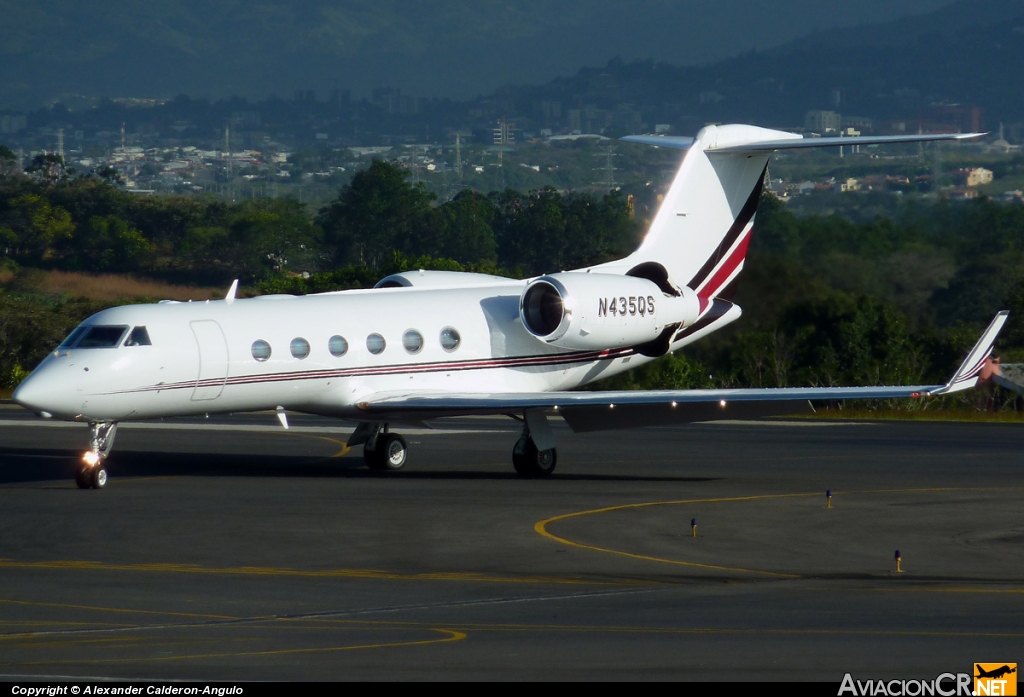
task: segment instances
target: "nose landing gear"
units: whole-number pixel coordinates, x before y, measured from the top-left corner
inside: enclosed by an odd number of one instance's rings
[[[104,463],[112,448],[116,434],[117,422],[91,422],[90,426],[91,430],[90,449],[83,454],[82,461],[76,472],[76,482],[79,488],[103,489],[106,485],[108,480],[108,473],[105,467]]]

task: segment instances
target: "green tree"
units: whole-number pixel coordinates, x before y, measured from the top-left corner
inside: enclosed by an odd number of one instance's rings
[[[74,170],[67,168],[63,156],[51,153],[43,153],[34,157],[30,166],[26,168],[26,172],[46,186],[51,187],[67,180]]]
[[[111,166],[107,165],[103,165],[92,170],[91,175],[111,185],[118,185],[123,183],[124,179],[118,170]]]
[[[369,168],[357,173],[348,186],[343,187],[336,200],[320,212],[317,221],[324,232],[326,242],[332,247],[334,263],[357,262],[376,268],[385,263],[392,251],[414,252],[437,245],[433,238],[437,231],[427,229],[430,219],[431,204],[435,198],[421,183],[413,184],[409,182],[410,172],[397,165],[375,159]]]
[[[530,275],[596,264],[629,253],[638,242],[638,228],[629,211],[625,198],[616,192],[598,199],[590,194],[562,194],[549,187],[524,194],[512,189],[488,194],[494,207],[493,226],[498,247],[498,258],[504,266],[520,266]]]
[[[422,245],[420,252],[465,263],[494,263],[497,259],[497,245],[491,224],[494,214],[493,206],[488,198],[469,189],[458,194],[455,198],[432,211],[432,221],[424,228],[436,232],[429,244]]]
[[[72,238],[75,226],[70,214],[60,206],[54,207],[46,197],[40,194],[25,193],[8,202],[6,233],[4,235],[14,257],[37,262],[52,259],[58,245]]]
[[[73,241],[78,260],[78,268],[105,271],[126,271],[145,266],[146,258],[153,250],[153,246],[141,232],[119,217],[111,215],[103,217],[95,216],[82,226]]]
[[[17,173],[20,169],[16,154],[4,145],[0,144],[0,177],[6,177]]]
[[[321,262],[319,258],[320,232],[313,224],[306,213],[304,205],[292,199],[263,199],[242,203],[229,212],[226,228],[227,237],[215,234],[208,239],[227,245],[220,248],[217,256],[222,266],[234,276],[249,279],[260,279],[275,271],[289,270],[314,271]]]

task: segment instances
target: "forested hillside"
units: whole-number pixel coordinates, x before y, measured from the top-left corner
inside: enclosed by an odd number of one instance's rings
[[[99,96],[170,97],[180,93],[209,97],[289,95],[296,89],[349,89],[361,97],[375,88],[392,86],[419,96],[467,99],[509,83],[535,84],[574,72],[582,65],[602,65],[615,55],[689,64],[722,59],[742,51],[770,46],[823,28],[889,20],[907,13],[928,11],[947,4],[947,0],[863,0],[855,5],[817,0],[780,0],[770,5],[728,0],[708,4],[699,0],[635,0],[626,7],[610,0],[479,0],[469,3],[446,0],[279,0],[199,2],[195,0],[92,0],[84,4],[55,0],[0,0],[0,101],[25,109],[65,93]]]
[[[104,304],[44,291],[30,281],[37,269],[132,273],[137,276],[224,287],[239,277],[248,291],[301,293],[369,286],[388,273],[413,268],[472,270],[523,277],[596,263],[629,253],[644,232],[621,195],[563,194],[554,190],[466,192],[441,203],[401,167],[379,160],[340,190],[333,203],[316,212],[291,199],[269,199],[230,204],[214,199],[140,196],[125,193],[96,176],[48,179],[43,170],[0,177],[0,380],[12,387],[73,325]],[[1010,309],[1012,319],[997,348],[1006,359],[1024,359],[1024,207],[983,199],[965,202],[910,200],[889,217],[855,223],[838,216],[798,218],[768,194],[759,207],[751,251],[736,297],[745,315],[731,327],[689,349],[615,381],[611,385],[652,387],[872,384],[944,380],[996,310]]]

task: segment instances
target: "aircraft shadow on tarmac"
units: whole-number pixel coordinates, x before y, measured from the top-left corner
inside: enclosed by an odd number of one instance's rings
[[[113,453],[107,461],[107,468],[113,478],[165,477],[170,476],[193,477],[251,477],[370,478],[393,477],[408,479],[447,480],[511,480],[520,478],[510,467],[508,472],[485,471],[417,470],[414,462],[410,469],[394,473],[373,471],[366,468],[361,455],[338,458],[311,458],[306,456],[240,455],[124,451]],[[0,448],[0,485],[60,480],[73,481],[80,454],[74,451],[51,449]],[[712,481],[718,479],[706,477],[644,476],[608,474],[556,473],[547,479],[569,481],[699,482]]]

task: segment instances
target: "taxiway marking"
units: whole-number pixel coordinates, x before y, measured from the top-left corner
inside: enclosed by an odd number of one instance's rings
[[[144,572],[212,575],[258,576],[392,580],[473,582],[520,584],[560,585],[631,586],[641,585],[635,582],[591,580],[579,577],[539,576],[495,576],[471,572],[445,572],[401,573],[368,569],[339,569],[307,570],[284,568],[248,566],[238,567],[206,567],[195,564],[177,563],[163,563],[115,564],[96,561],[70,560],[59,560],[28,562],[0,558],[0,568],[13,569],[44,569],[51,570]]]
[[[534,527],[535,531],[542,536],[568,546],[646,561],[680,566],[793,579],[805,578],[800,574],[708,564],[646,555],[583,543],[556,535],[547,529],[551,524],[569,519],[623,510],[662,506],[741,502],[774,499],[820,497],[821,492],[774,494],[665,501],[643,502],[611,506],[574,512],[551,517],[537,522]],[[851,495],[907,493],[965,492],[970,491],[1021,491],[1024,487],[932,487],[926,488],[835,491],[835,495]]]

